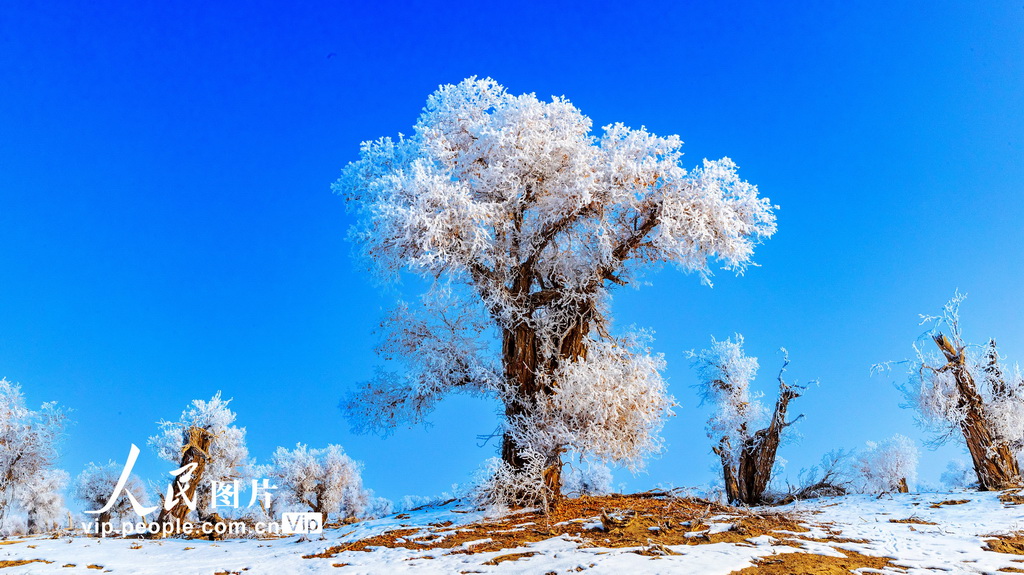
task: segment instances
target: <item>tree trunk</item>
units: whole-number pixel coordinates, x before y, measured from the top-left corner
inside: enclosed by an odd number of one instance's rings
[[[38,519],[37,514],[32,511],[27,512],[26,526],[26,530],[28,534],[37,534],[43,531],[40,527]]]
[[[722,447],[714,449],[722,457],[727,498],[732,502],[749,505],[757,505],[764,502],[764,495],[769,483],[783,429],[789,425],[785,420],[789,402],[793,399],[799,397],[799,392],[782,382],[780,377],[780,391],[769,427],[757,431],[743,442],[736,468],[733,469],[727,456],[728,439],[723,438]]]
[[[183,431],[183,439],[184,445],[181,458],[180,467],[186,467],[194,462],[195,466],[188,481],[182,481],[183,474],[176,477],[172,485],[173,491],[172,497],[173,503],[168,506],[166,502],[158,517],[157,523],[162,526],[166,526],[161,534],[165,536],[176,533],[192,509],[188,505],[185,499],[195,501],[197,487],[202,478],[208,459],[213,436],[208,430],[198,427],[192,427]]]
[[[727,500],[731,502],[739,502],[741,498],[740,493],[739,485],[737,481],[730,455],[730,448],[728,438],[722,438],[720,445],[713,448],[713,452],[719,456],[721,460],[723,468],[723,477]]]
[[[537,381],[537,373],[539,365],[538,352],[538,343],[536,332],[523,324],[513,329],[505,330],[503,334],[503,367],[506,381],[515,386],[515,397],[506,401],[505,412],[507,422],[526,413],[542,393],[552,393],[551,389]],[[548,458],[543,474],[544,484],[551,498],[557,499],[561,492],[561,459],[559,453],[539,455]],[[503,436],[502,449],[502,459],[512,470],[523,470],[527,464],[522,447],[516,444],[507,431]]]
[[[950,369],[955,379],[958,393],[958,407],[964,410],[965,415],[960,424],[977,476],[980,490],[999,490],[1021,486],[1021,478],[1018,464],[1014,454],[1007,443],[996,438],[985,417],[983,401],[975,382],[965,364],[963,349],[957,349],[947,337],[940,333],[932,337],[949,363],[942,369]]]
[[[102,537],[102,535],[105,531],[105,527],[110,524],[111,520],[111,511],[106,511],[99,514],[97,521],[98,521],[98,526],[97,537]]]
[[[316,500],[316,504],[310,504],[311,511],[320,514],[321,518],[321,525],[326,527],[329,513],[324,507],[323,500],[324,502],[324,493],[326,490],[326,483],[319,483],[315,490]]]
[[[906,478],[900,478],[897,487],[897,492],[902,493],[909,493],[909,487]]]
[[[515,396],[506,400],[505,409],[506,422],[526,413],[529,400],[536,394],[536,378],[537,356],[536,333],[525,326],[520,326],[514,329],[506,329],[503,333],[502,357],[505,379],[511,385],[515,385]],[[521,449],[515,442],[508,432],[503,435],[502,450],[502,460],[514,470],[521,470],[527,465]]]
[[[515,397],[506,401],[505,411],[506,421],[525,414],[542,395],[555,393],[553,378],[547,378],[545,382],[538,381],[537,373],[541,370],[552,375],[563,361],[576,361],[586,357],[585,339],[589,330],[593,306],[584,305],[577,316],[576,322],[565,330],[556,347],[558,355],[542,363],[539,352],[540,346],[536,332],[530,327],[524,324],[503,331],[502,359],[506,381],[515,386]],[[561,495],[561,476],[562,470],[561,449],[553,453],[539,454],[546,459],[543,474],[544,485],[550,498],[556,501]],[[502,460],[514,470],[523,469],[527,463],[520,448],[507,432],[502,439]]]

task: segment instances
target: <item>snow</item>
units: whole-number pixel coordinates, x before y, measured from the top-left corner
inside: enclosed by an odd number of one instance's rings
[[[427,573],[564,573],[577,571],[594,574],[651,573],[724,575],[751,565],[752,558],[797,551],[838,557],[843,549],[874,556],[890,557],[907,573],[992,573],[1007,567],[1020,567],[1022,557],[983,550],[986,536],[1024,528],[1024,507],[1008,506],[998,499],[998,493],[959,492],[919,494],[859,495],[811,500],[773,509],[797,514],[811,531],[807,533],[774,532],[738,542],[670,547],[680,555],[653,557],[634,554],[635,548],[606,548],[586,546],[566,535],[512,549],[471,554],[453,553],[456,549],[375,548],[371,551],[342,551],[332,558],[302,559],[306,555],[394,529],[422,527],[452,521],[452,529],[484,518],[482,513],[458,508],[455,502],[326,531],[323,540],[316,536],[263,540],[247,539],[216,542],[176,539],[158,541],[69,537],[55,539],[42,536],[15,538],[0,547],[0,560],[45,559],[53,563],[34,563],[5,569],[5,573],[97,573],[87,565],[98,565],[113,573],[162,574],[205,574],[236,571],[248,574],[307,573],[339,573],[334,564],[348,564],[345,573],[376,574]],[[514,553],[535,553],[530,556],[485,566],[493,558]],[[726,528],[721,517],[708,519],[714,531]],[[889,522],[911,517],[937,525]],[[932,508],[932,504],[953,499],[968,502]],[[834,539],[838,541],[814,542],[805,538]],[[463,544],[467,548],[483,540]]]

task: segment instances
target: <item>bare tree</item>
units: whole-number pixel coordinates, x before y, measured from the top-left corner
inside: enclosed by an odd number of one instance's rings
[[[389,429],[396,424],[421,422],[439,398],[450,391],[495,396],[503,402],[506,422],[501,452],[504,464],[513,471],[536,468],[529,460],[540,459],[548,489],[556,496],[560,489],[561,453],[568,449],[621,463],[634,467],[658,441],[639,437],[656,433],[671,404],[659,375],[660,359],[647,357],[647,348],[626,346],[610,333],[609,289],[634,283],[644,270],[667,262],[709,281],[713,261],[741,273],[750,262],[755,245],[775,232],[773,207],[752,185],[738,178],[732,160],[709,161],[689,172],[682,167],[679,137],[662,137],[614,123],[599,137],[591,133],[591,120],[562,97],[544,103],[531,94],[515,96],[490,79],[469,78],[457,85],[443,86],[430,96],[411,137],[363,142],[360,159],[348,165],[333,189],[345,196],[360,218],[351,235],[382,282],[393,282],[403,270],[424,278],[430,286],[420,302],[401,305],[386,323],[383,356],[405,361],[404,373],[384,372],[343,403],[358,429]],[[563,381],[595,360],[620,366],[612,371],[631,376],[614,384],[618,391],[612,413],[640,412],[624,427],[614,419],[562,417],[561,407],[577,408],[586,399],[562,396]],[[577,419],[556,437],[515,428]],[[594,353],[599,343],[617,348],[615,353]],[[541,444],[522,443],[530,436]]]
[[[800,396],[801,387],[788,385],[782,378],[789,363],[788,354],[778,376],[779,394],[770,418],[761,402],[751,397],[749,387],[759,367],[757,358],[744,355],[742,348],[744,338],[737,333],[734,340],[717,341],[712,338],[712,347],[695,354],[691,352],[692,363],[698,374],[702,401],[716,406],[708,425],[708,435],[715,443],[713,450],[721,461],[726,492],[729,502],[753,505],[763,503],[765,493],[770,481],[782,432],[803,415],[787,423],[786,416],[790,401]],[[767,417],[767,426],[758,429]]]

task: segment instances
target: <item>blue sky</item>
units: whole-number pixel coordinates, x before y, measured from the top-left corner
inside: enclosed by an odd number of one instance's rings
[[[251,453],[264,461],[277,445],[339,443],[365,464],[365,483],[385,497],[436,493],[466,478],[493,450],[475,439],[496,426],[496,404],[457,398],[441,406],[428,429],[399,430],[390,438],[352,435],[336,405],[346,389],[373,373],[373,332],[388,302],[353,258],[344,236],[352,220],[329,187],[363,140],[409,131],[430,91],[471,75],[492,76],[513,91],[567,96],[600,126],[615,121],[683,137],[689,163],[728,155],[779,209],[779,233],[756,252],[758,266],[741,278],[719,273],[713,290],[669,268],[650,278],[652,286],[615,293],[616,322],[653,328],[679,408],[664,430],[669,449],[642,475],[616,474],[632,490],[659,484],[698,485],[713,479],[713,460],[684,351],[740,331],[762,363],[760,384],[771,396],[780,345],[792,353],[791,378],[822,380],[794,405],[803,439],[781,450],[793,472],[835,447],[854,447],[898,433],[923,438],[889,378],[869,375],[872,363],[910,357],[912,341],[923,332],[917,314],[935,312],[958,288],[970,294],[963,313],[969,339],[996,337],[1011,360],[1024,358],[1024,260],[1020,222],[1024,220],[1024,5],[1020,2],[705,2],[603,4],[355,3],[10,2],[0,9],[0,374],[21,383],[31,404],[54,399],[75,411],[61,464],[74,475],[90,460],[125,459],[130,442],[142,446],[160,418],[176,418],[188,401],[223,390],[247,428]],[[923,453],[922,478],[933,481],[959,447]],[[138,468],[152,477],[168,469],[147,449]]]

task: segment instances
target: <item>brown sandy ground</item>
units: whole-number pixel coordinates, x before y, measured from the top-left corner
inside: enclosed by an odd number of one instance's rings
[[[530,543],[563,536],[580,542],[581,546],[604,548],[637,548],[634,552],[644,555],[671,555],[671,546],[717,543],[748,545],[747,539],[767,534],[799,546],[801,541],[833,544],[859,542],[840,537],[838,532],[829,530],[835,537],[822,539],[801,535],[809,531],[797,517],[762,509],[748,510],[726,506],[700,499],[676,497],[666,492],[649,492],[635,495],[614,495],[563,500],[547,514],[537,511],[528,511],[461,526],[444,523],[423,528],[410,526],[338,546],[304,557],[308,559],[333,558],[343,551],[371,551],[377,547],[435,550],[441,553],[477,553],[519,549]],[[801,552],[783,553],[759,560],[756,565],[736,573],[796,574],[829,575],[866,567],[877,569],[891,566],[890,559],[866,556],[849,550],[839,550],[846,557],[833,557]],[[537,553],[519,551],[497,556],[485,563],[491,565],[522,559]],[[725,530],[709,528],[711,523],[728,526]]]

